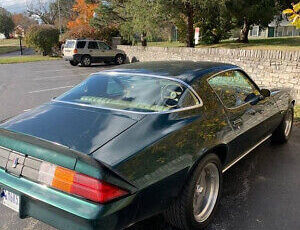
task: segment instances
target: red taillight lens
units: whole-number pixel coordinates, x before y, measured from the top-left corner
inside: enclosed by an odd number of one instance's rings
[[[128,192],[116,186],[96,179],[76,172],[71,170],[56,166],[49,163],[43,163],[40,169],[39,175],[39,181],[45,183],[50,186],[59,190],[83,197],[92,201],[100,203],[106,203],[117,198],[119,198],[128,194]]]
[[[74,49],[73,53],[76,54],[78,53],[78,50],[76,49]]]
[[[105,203],[128,194],[129,193],[115,186],[102,181],[99,181],[91,177],[86,176],[82,174],[76,174],[74,178],[74,182],[72,186],[71,193],[81,196],[85,197],[96,202],[103,203]]]

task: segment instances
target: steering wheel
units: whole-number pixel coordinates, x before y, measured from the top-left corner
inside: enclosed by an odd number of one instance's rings
[[[162,88],[161,95],[162,100],[166,101],[165,102],[165,105],[169,108],[173,108],[177,106],[181,95],[183,94],[184,90],[182,86],[178,84],[168,84]]]

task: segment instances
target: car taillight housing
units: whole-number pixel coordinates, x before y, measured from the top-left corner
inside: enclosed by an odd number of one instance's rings
[[[51,187],[65,192],[79,196],[98,203],[106,203],[113,200],[124,196],[128,194],[128,191],[122,189],[116,186],[89,176],[75,172],[75,171],[60,167],[47,162],[43,162],[40,167],[38,181]]]

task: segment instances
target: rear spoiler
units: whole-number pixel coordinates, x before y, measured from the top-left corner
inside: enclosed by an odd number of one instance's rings
[[[92,177],[112,183],[127,189],[130,191],[136,191],[136,187],[130,182],[125,178],[117,173],[109,166],[98,160],[96,160],[91,156],[71,149],[65,146],[32,136],[26,134],[14,132],[4,129],[0,129],[0,146],[18,153],[57,165],[62,167],[67,168]]]

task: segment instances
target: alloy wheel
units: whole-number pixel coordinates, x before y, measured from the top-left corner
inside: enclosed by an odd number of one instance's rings
[[[284,133],[286,137],[288,137],[291,131],[293,119],[292,111],[290,109],[287,113],[285,120],[285,128]]]
[[[202,223],[206,221],[210,216],[213,211],[217,201],[220,187],[220,178],[218,168],[214,163],[209,163],[204,167],[196,184],[195,189],[193,203],[193,208],[194,216],[196,221]]]

